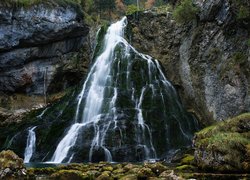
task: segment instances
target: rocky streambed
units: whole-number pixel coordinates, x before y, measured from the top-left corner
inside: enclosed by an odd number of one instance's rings
[[[79,179],[115,180],[116,179],[130,180],[145,179],[171,179],[243,179],[250,179],[250,154],[249,148],[250,140],[249,136],[250,128],[250,113],[246,113],[223,122],[220,122],[204,129],[197,133],[193,141],[193,149],[190,148],[175,155],[172,160],[168,162],[164,161],[151,163],[152,162],[131,163],[127,162],[121,163],[112,163],[108,162],[90,163],[66,164],[56,164],[36,163],[24,165],[22,159],[17,156],[13,151],[2,151],[0,154],[0,179]]]
[[[229,179],[250,178],[250,174],[230,174],[210,173],[206,173],[199,170],[195,167],[195,162],[192,156],[188,155],[184,156],[178,163],[172,164],[167,164],[164,162],[158,162],[154,163],[146,162],[138,164],[126,163],[120,163],[120,164],[104,162],[97,163],[79,164],[58,165],[48,164],[42,164],[43,168],[25,168],[22,159],[21,159],[11,151],[4,151],[0,153],[0,179],[64,179],[62,180],[71,179],[82,179],[113,180],[118,179],[125,180],[129,180],[146,179],[155,180],[159,179],[163,180],[167,179],[171,180],[192,179]]]

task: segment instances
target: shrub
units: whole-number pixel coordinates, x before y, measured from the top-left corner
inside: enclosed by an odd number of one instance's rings
[[[185,23],[190,21],[196,18],[196,14],[198,13],[198,8],[194,6],[194,3],[193,5],[192,0],[183,0],[175,9],[173,13],[173,16],[175,20],[179,23]]]
[[[129,15],[134,13],[138,11],[138,10],[137,6],[132,4],[133,5],[128,5],[126,11],[126,15]]]

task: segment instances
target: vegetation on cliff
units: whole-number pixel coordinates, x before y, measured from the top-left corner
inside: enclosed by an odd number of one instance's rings
[[[198,12],[198,8],[194,6],[193,2],[191,1],[193,0],[184,0],[174,9],[173,14],[173,18],[179,23],[184,23],[189,22],[196,18]]]
[[[246,113],[226,121],[220,122],[212,126],[206,128],[196,134],[195,143],[195,158],[197,162],[198,167],[204,170],[218,171],[227,172],[250,172],[250,113]]]

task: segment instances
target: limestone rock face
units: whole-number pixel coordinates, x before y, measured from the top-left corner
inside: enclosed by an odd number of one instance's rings
[[[249,69],[250,65],[250,49],[248,43],[249,31],[246,27],[237,22],[237,17],[233,15],[232,10],[227,1],[213,1],[207,0],[205,1],[197,0],[193,2],[201,9],[196,22],[179,25],[173,20],[171,13],[155,14],[150,12],[138,14],[136,18],[129,16],[129,23],[128,38],[135,47],[142,52],[150,55],[160,61],[165,69],[167,77],[175,86],[179,93],[184,104],[188,109],[196,114],[203,124],[208,124],[213,120],[223,120],[241,113],[249,111],[250,103],[249,89],[250,79]]]
[[[18,92],[32,94],[43,94],[44,91],[51,92],[57,92],[69,86],[78,82],[86,71],[86,59],[77,53],[81,47],[84,54],[88,55],[86,38],[89,30],[88,26],[84,23],[83,15],[79,7],[71,5],[49,4],[48,1],[27,7],[19,7],[3,3],[0,3],[0,84],[0,91],[9,93]]]
[[[228,20],[229,16],[231,16],[230,10],[229,12],[230,6],[228,0],[194,0],[194,4],[200,9],[199,17],[201,21],[211,21],[215,20],[220,24],[221,24],[227,20]]]

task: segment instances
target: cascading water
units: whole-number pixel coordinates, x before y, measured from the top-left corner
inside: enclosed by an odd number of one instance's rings
[[[29,163],[32,156],[34,152],[35,148],[36,139],[36,135],[34,131],[36,127],[37,126],[30,128],[28,131],[28,136],[25,150],[24,157],[24,163]]]
[[[25,162],[46,162],[58,163],[112,161],[115,162],[140,162],[146,160],[167,158],[177,150],[191,145],[193,135],[198,129],[197,120],[185,111],[174,88],[164,75],[163,71],[158,61],[147,55],[140,53],[127,42],[124,38],[124,31],[127,24],[127,20],[125,16],[123,19],[113,24],[108,28],[102,27],[99,32],[97,44],[92,65],[80,92],[76,90],[66,94],[60,101],[53,104],[44,110],[38,115],[25,121],[24,128],[17,133],[14,128],[12,133],[2,132],[7,135],[6,142],[2,145],[4,149],[10,149],[15,151],[20,156],[24,155]],[[28,140],[22,138],[27,135],[27,127],[32,127],[28,129]]]
[[[50,161],[55,163],[85,161],[98,161],[102,160],[111,161],[142,161],[146,159],[152,159],[166,157],[168,151],[180,148],[190,144],[193,133],[196,129],[196,124],[195,119],[191,118],[184,110],[180,103],[175,90],[165,77],[158,62],[151,57],[138,52],[123,38],[127,21],[126,16],[119,21],[111,25],[108,29],[103,41],[99,41],[99,47],[96,52],[96,58],[88,74],[78,98],[74,122],[59,142]]]

